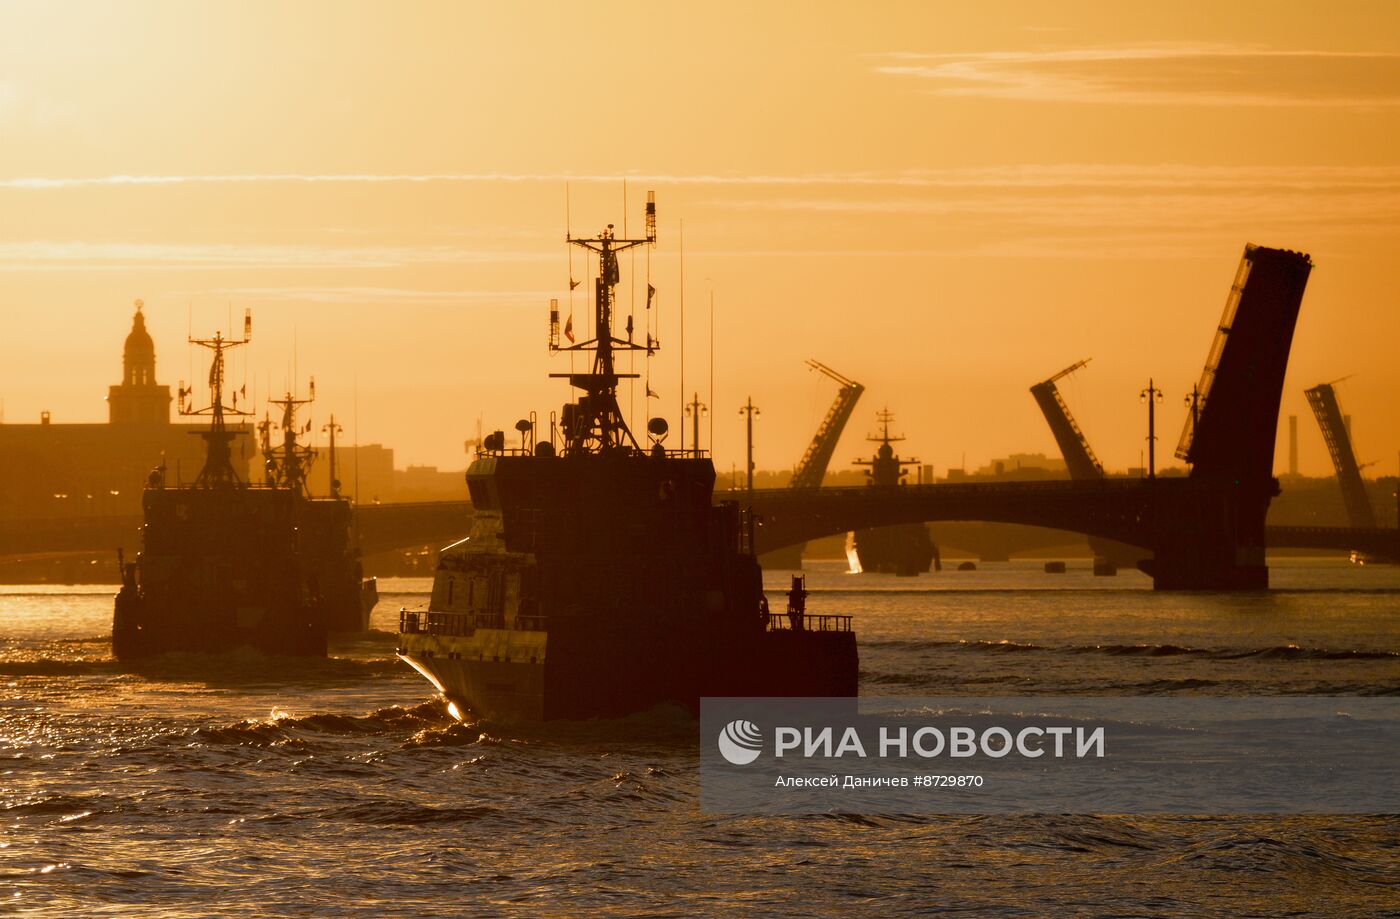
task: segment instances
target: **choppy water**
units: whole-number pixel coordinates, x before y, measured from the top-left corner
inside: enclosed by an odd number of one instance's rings
[[[450,722],[422,679],[392,658],[395,610],[425,604],[428,581],[382,582],[375,634],[334,646],[331,660],[173,657],[137,668],[109,659],[110,588],[0,588],[0,912],[15,909],[55,915],[454,915],[468,913],[615,915],[997,913],[1011,915],[1400,914],[1400,818],[1080,817],[713,817],[697,812],[696,725],[679,711],[656,711],[620,721],[524,728]],[[811,612],[854,612],[861,637],[862,694],[1400,694],[1400,569],[1295,561],[1275,564],[1275,591],[1265,595],[1155,594],[1137,573],[1095,580],[1084,566],[1053,576],[1026,562],[905,579],[844,575],[834,564],[813,566]],[[769,595],[780,596],[784,574],[773,573]]]

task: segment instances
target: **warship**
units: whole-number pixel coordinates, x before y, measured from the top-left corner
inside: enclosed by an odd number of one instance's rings
[[[351,507],[345,497],[311,498],[304,479],[312,453],[297,442],[296,408],[307,400],[282,399],[284,438],[281,449],[271,449],[263,427],[267,474],[264,483],[251,484],[234,467],[234,443],[248,432],[242,424],[230,428],[229,421],[252,415],[238,407],[238,392],[225,404],[225,352],[251,341],[251,318],[248,314],[242,339],[191,339],[191,344],[212,350],[209,405],[195,410],[189,403],[194,387],[179,386],[180,414],[209,417],[209,428],[193,432],[205,440],[206,460],[196,479],[188,484],[168,482],[164,463],[150,474],[143,496],[142,548],[136,560],[128,563],[119,549],[122,584],[115,601],[112,638],[114,657],[130,661],[172,652],[225,652],[247,647],[270,655],[324,656],[330,627],[363,623],[358,554],[351,533]]]
[[[397,653],[444,695],[453,716],[512,721],[614,717],[673,702],[695,710],[703,696],[855,696],[858,654],[849,616],[807,614],[804,586],[794,584],[786,616],[769,611],[753,546],[756,520],[735,501],[712,503],[715,469],[701,449],[667,449],[665,419],[653,418],[646,425],[647,448],[638,443],[618,406],[618,383],[641,375],[617,372],[615,355],[659,350],[651,313],[655,289],[647,278],[646,340],[637,342],[631,314],[621,336],[614,331],[620,252],[656,244],[655,199],[648,194],[643,239],[616,235],[612,224],[592,238],[566,235],[567,244],[585,249],[597,271],[592,288],[594,338],[574,343],[571,314],[560,341],[558,300],[550,303],[549,351],[591,353],[585,372],[554,373],[579,392],[543,430],[533,413],[515,425],[520,443],[508,445],[504,431],[488,433],[465,474],[474,512],[469,536],[441,550],[427,611],[401,611]]]
[[[866,573],[886,573],[901,576],[914,576],[928,571],[938,554],[926,526],[920,522],[860,530],[853,534],[852,545],[861,570]],[[869,460],[858,460],[853,464],[869,467],[866,471],[869,488],[895,488],[903,483],[905,467],[917,465],[918,459],[901,459],[894,451],[892,444],[905,438],[890,435],[890,424],[895,416],[887,409],[877,413],[877,420],[881,426],[881,432],[866,439],[880,444],[874,457]]]
[[[304,573],[321,597],[327,631],[334,633],[367,632],[370,613],[378,599],[376,578],[364,579],[350,504],[342,494],[336,467],[336,437],[341,431],[333,415],[323,429],[329,436],[329,498],[314,498],[309,487],[309,472],[318,451],[299,442],[299,436],[312,430],[309,422],[303,427],[297,419],[298,409],[315,401],[315,378],[309,382],[309,396],[300,400],[288,391],[282,399],[269,399],[269,404],[280,409],[281,445],[272,439],[272,430],[278,426],[267,413],[258,425],[264,468],[264,487],[288,491],[299,497],[297,525]]]

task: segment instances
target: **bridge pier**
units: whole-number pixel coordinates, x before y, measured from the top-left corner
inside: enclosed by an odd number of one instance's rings
[[[1153,558],[1139,563],[1139,568],[1152,576],[1154,590],[1248,591],[1265,590],[1269,587],[1269,572],[1264,560],[1262,547],[1236,547],[1217,539],[1188,545],[1179,545],[1160,549]]]
[[[1222,483],[1214,487],[1202,487],[1174,495],[1170,501],[1152,501],[1151,512],[1157,523],[1153,558],[1139,563],[1139,568],[1153,577],[1155,590],[1266,591],[1270,582],[1265,556],[1265,521],[1270,500],[1279,492],[1278,481],[1270,478],[1267,483]]]

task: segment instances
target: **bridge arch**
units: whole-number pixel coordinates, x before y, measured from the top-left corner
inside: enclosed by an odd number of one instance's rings
[[[1155,504],[1173,499],[1169,493],[1184,492],[1183,481],[1126,479],[1117,480],[918,485],[879,490],[870,487],[756,491],[750,504],[760,519],[755,538],[758,551],[767,552],[805,541],[854,530],[905,523],[968,521],[1038,526],[1140,545]]]

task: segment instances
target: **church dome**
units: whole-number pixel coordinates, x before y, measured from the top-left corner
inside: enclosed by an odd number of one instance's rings
[[[136,311],[134,315],[132,329],[125,341],[124,348],[124,356],[128,362],[137,359],[150,359],[154,357],[154,343],[146,328],[144,316],[142,311],[143,303],[140,299],[136,303]]]

